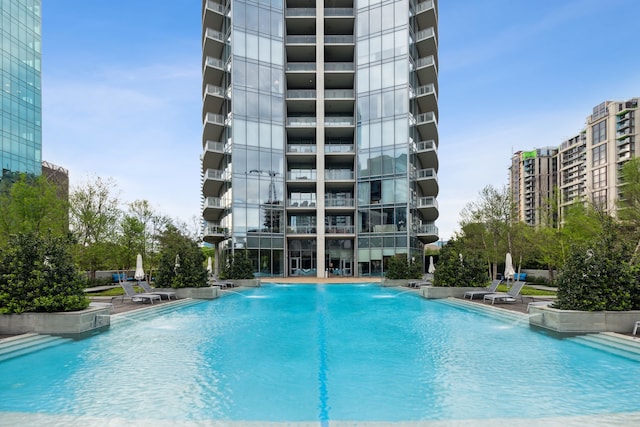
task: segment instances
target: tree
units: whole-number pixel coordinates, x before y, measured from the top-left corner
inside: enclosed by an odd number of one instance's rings
[[[56,236],[64,236],[68,234],[68,203],[57,196],[57,187],[43,176],[35,177],[20,173],[15,183],[3,182],[3,187],[0,193],[0,246],[8,241],[10,235],[18,233],[50,233]]]
[[[83,281],[77,271],[70,252],[71,243],[67,238],[31,233],[12,235],[7,246],[0,248],[0,313],[44,312],[73,311],[86,308],[89,302],[84,293]]]
[[[477,254],[477,252],[469,252],[465,251],[465,245],[463,241],[454,238],[444,245],[440,251],[437,267],[434,274],[434,286],[451,286],[455,287],[476,286],[484,286],[488,278],[484,262]]]
[[[254,269],[251,260],[249,259],[247,251],[241,251],[229,256],[226,265],[223,269],[221,276],[224,279],[254,279]]]
[[[81,268],[90,272],[90,278],[95,280],[95,271],[100,268],[106,267],[107,261],[113,248],[113,244],[116,240],[116,228],[117,222],[121,215],[118,196],[113,193],[116,186],[112,179],[104,180],[98,177],[75,189],[70,196],[70,220],[72,231],[77,240],[76,255]]]
[[[160,236],[160,261],[156,278],[156,285],[175,288],[192,287],[202,287],[207,286],[207,272],[205,266],[205,257],[197,242],[190,237],[186,235],[173,224],[169,224]]]
[[[401,279],[420,279],[422,276],[422,267],[421,263],[413,261],[409,261],[406,254],[397,254],[389,258],[385,273],[385,277],[390,280]]]
[[[635,247],[632,262],[636,263],[640,254],[640,158],[636,157],[624,164],[620,173],[620,179],[621,183],[620,190],[620,195],[618,203],[618,217],[622,225],[626,231],[626,235],[635,242]]]

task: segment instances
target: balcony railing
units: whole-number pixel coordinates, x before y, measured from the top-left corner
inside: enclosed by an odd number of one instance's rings
[[[316,42],[316,36],[314,35],[294,35],[290,36],[286,36],[285,40],[287,44],[315,44]]]
[[[317,149],[316,145],[306,144],[288,144],[287,147],[287,152],[290,153],[316,153],[316,149]]]
[[[207,28],[205,32],[205,37],[211,39],[217,40],[223,43],[225,42],[225,38],[223,33],[210,28]]]
[[[328,126],[353,126],[355,122],[355,121],[353,117],[344,116],[346,117],[325,117],[325,125]]]
[[[292,234],[315,234],[316,232],[316,226],[287,226],[287,233]]]
[[[212,113],[207,113],[205,116],[205,123],[211,123],[224,126],[225,124],[225,119],[223,115]]]
[[[435,65],[435,60],[433,55],[431,55],[415,60],[415,65],[416,69],[433,65]]]
[[[326,35],[325,34],[324,39],[325,44],[353,44],[355,39],[353,35]]]
[[[355,226],[351,225],[326,225],[325,228],[325,233],[330,234],[353,234],[355,231]]]
[[[417,204],[418,208],[424,208],[433,207],[437,208],[438,206],[437,201],[435,197],[420,197]]]
[[[290,126],[315,126],[317,123],[316,117],[290,117],[288,118],[287,119],[287,125]]]
[[[353,8],[326,8],[325,7],[324,12],[325,17],[330,17],[328,16],[337,17],[352,17],[354,16],[354,12]]]
[[[351,72],[355,71],[355,67],[353,62],[326,62],[324,65],[325,72],[328,71],[351,71]]]
[[[316,9],[314,8],[287,8],[286,11],[286,17],[312,17],[316,15]]]
[[[225,90],[221,87],[210,84],[207,84],[205,88],[205,94],[208,95],[213,95],[225,98]]]
[[[226,176],[229,175],[223,170],[212,169],[208,169],[205,171],[204,178],[206,180],[226,180]]]
[[[316,90],[287,90],[286,93],[286,97],[290,99],[312,99],[316,98]]]
[[[207,0],[206,7],[209,11],[210,10],[223,14],[224,14],[225,10],[224,6],[223,5],[212,0]]]
[[[220,153],[224,152],[224,144],[220,142],[215,141],[207,140],[205,144],[205,145],[204,151],[207,151],[220,152]]]
[[[224,208],[223,200],[221,198],[217,197],[206,197],[205,200],[204,207],[207,208]]]
[[[354,176],[354,171],[346,170],[325,170],[325,179],[328,180],[353,180],[355,175]]]
[[[415,89],[411,88],[410,89],[410,96],[413,97],[422,96],[424,95],[435,94],[435,85],[433,84],[429,84],[427,85],[421,86]]]
[[[212,223],[208,223],[205,227],[205,235],[226,235],[230,234],[228,228],[222,227],[218,224]]]
[[[355,199],[353,198],[325,198],[325,207],[342,207],[351,208],[355,206]]]
[[[425,234],[438,235],[438,228],[433,224],[420,224],[415,227],[415,232],[418,234]]]
[[[325,145],[325,153],[353,153],[354,151],[354,145],[352,144],[327,144],[329,145]]]
[[[325,89],[324,94],[326,99],[327,98],[341,98],[350,99],[354,98],[355,91],[351,89]]]
[[[315,180],[317,176],[316,171],[317,170],[295,170],[287,172],[287,179],[290,180]]]
[[[416,6],[416,13],[418,13],[422,12],[426,10],[432,9],[434,8],[434,4],[433,0],[427,0],[425,1],[419,2]]]
[[[302,62],[293,62],[291,63],[287,63],[286,66],[286,71],[291,72],[309,72],[316,71],[316,63]]]
[[[299,199],[287,199],[287,207],[303,207],[301,208],[310,207],[315,207],[316,205],[315,199],[310,199],[312,200],[306,199],[305,200]],[[315,198],[315,194],[311,194],[314,196]]]
[[[224,70],[224,63],[221,59],[209,56],[207,56],[205,62],[206,66],[218,68]]]
[[[436,148],[435,141],[431,140],[427,141],[421,141],[417,143],[417,151],[420,152],[430,150],[435,150]]]

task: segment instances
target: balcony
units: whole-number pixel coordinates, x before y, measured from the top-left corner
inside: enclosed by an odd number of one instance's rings
[[[219,223],[213,222],[207,222],[204,227],[203,234],[203,238],[205,242],[214,244],[219,242],[230,236],[229,235],[229,230],[226,228],[220,226]]]
[[[285,15],[288,18],[293,17],[291,18],[300,17],[315,17],[316,15],[316,9],[314,8],[286,8]]]
[[[429,221],[434,221],[438,218],[439,214],[438,205],[437,201],[435,197],[420,197],[417,201],[417,207],[421,214],[423,219]]]
[[[327,17],[342,17],[353,18],[354,16],[354,9],[352,8],[332,8],[326,7],[328,8],[324,8],[324,16]]]
[[[315,181],[317,177],[316,169],[298,169],[296,170],[292,170],[287,172],[287,181]]]
[[[438,140],[437,119],[435,113],[431,112],[421,113],[416,116],[410,115],[410,124],[415,126],[419,134],[421,140]]]
[[[203,138],[205,140],[220,140],[222,136],[222,133],[226,124],[226,119],[224,115],[208,112],[204,114],[203,121],[204,125]]]
[[[325,45],[353,45],[355,42],[355,37],[352,35],[324,35],[324,41]]]
[[[205,27],[220,29],[224,27],[224,23],[226,16],[225,7],[221,4],[212,0],[208,0],[205,4],[205,8],[203,22],[203,27],[207,28]]]
[[[291,35],[285,37],[285,41],[287,45],[316,45],[316,35]]]
[[[227,92],[224,88],[210,84],[206,84],[204,89],[203,98],[203,107],[204,111],[213,112],[218,112],[223,110],[223,106],[227,98]]]
[[[227,37],[226,39],[225,34],[218,30],[214,29],[210,27],[207,27],[203,34],[203,53],[205,57],[209,56],[217,58],[221,58],[225,50],[225,46],[228,42]]]
[[[307,144],[287,144],[287,154],[315,154],[317,150],[317,146],[311,142]]]
[[[328,234],[341,234],[339,235],[348,234],[355,234],[355,226],[351,225],[326,225],[325,228],[325,233]]]
[[[315,194],[312,194],[314,198],[315,199],[308,200],[310,199],[287,199],[287,208],[298,208],[304,210],[305,208],[309,209],[310,208],[315,210],[316,205],[315,198]]]
[[[356,124],[353,116],[343,116],[337,117],[329,116],[325,118],[325,127],[352,127]]]
[[[422,29],[433,27],[437,27],[437,12],[434,0],[417,1],[415,6],[411,12],[415,19],[417,26]]]
[[[434,27],[431,27],[426,29],[418,31],[415,35],[415,47],[420,57],[435,54],[437,51],[437,36]]]
[[[203,68],[203,82],[223,82],[225,73],[230,70],[230,65],[227,66],[223,60],[215,57],[207,56],[204,61]]]
[[[419,161],[422,166],[427,166],[437,168],[438,164],[437,145],[434,140],[429,140],[427,141],[419,141],[415,146],[415,150]]]
[[[224,157],[227,153],[223,143],[215,141],[206,141],[203,149],[202,160],[202,167],[204,172],[208,169],[214,169],[220,166]]]
[[[317,67],[316,63],[310,62],[287,62],[285,69],[286,72],[297,72],[314,73]]]
[[[325,170],[325,181],[352,181],[355,179],[355,175],[354,171],[348,170],[338,170],[335,169],[331,170]]]
[[[353,100],[355,97],[355,91],[352,89],[325,89],[324,94],[325,99],[329,100],[344,99]]]
[[[354,147],[355,148],[354,144],[325,144],[325,154],[351,154],[355,153]]]
[[[415,170],[415,178],[418,185],[424,195],[434,196],[438,194],[439,188],[436,170],[433,168],[429,168],[425,169]]]
[[[421,242],[426,244],[435,242],[439,239],[438,232],[438,228],[434,225],[436,224],[429,223],[425,224],[421,224],[416,226],[414,230]]]
[[[410,61],[410,71],[415,71],[419,83],[424,84],[432,83],[437,82],[438,71],[437,70],[437,64],[434,55],[430,55],[425,57],[421,57],[415,60]]]
[[[353,62],[325,62],[324,67],[325,73],[336,73],[338,72],[351,73],[355,72],[355,66]]]
[[[289,127],[316,127],[317,123],[316,117],[288,117],[285,124]]]
[[[217,197],[206,197],[204,201],[203,212],[203,217],[205,221],[218,221],[224,212],[225,211],[225,207],[221,198]]]
[[[353,209],[355,206],[355,198],[343,198],[325,197],[325,209]]]
[[[410,87],[410,98],[414,99],[415,98],[420,112],[432,112],[437,113],[438,109],[437,93],[435,84],[430,83],[416,88],[415,90]]]
[[[220,191],[224,184],[229,181],[229,175],[226,171],[214,169],[207,169],[204,174],[203,179],[203,194],[214,195],[220,194]]]
[[[316,234],[316,231],[317,227],[315,226],[287,226],[287,235],[303,235]]]

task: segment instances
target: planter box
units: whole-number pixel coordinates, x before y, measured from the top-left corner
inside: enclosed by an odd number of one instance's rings
[[[257,279],[231,279],[230,281],[235,285],[239,287],[260,287],[260,279],[256,278]]]
[[[640,311],[595,311],[591,312],[587,311],[561,310],[543,306],[531,306],[529,312],[529,324],[561,333],[588,333],[609,332],[630,333],[632,332],[636,321],[640,321]]]
[[[429,299],[439,299],[451,297],[462,298],[467,291],[481,290],[485,288],[475,287],[445,287],[427,286],[423,286],[420,288],[423,297]]]
[[[178,298],[209,299],[213,299],[218,298],[219,294],[219,286],[209,286],[207,287],[194,287],[180,288],[174,289]]]
[[[392,287],[407,286],[409,281],[410,280],[416,280],[418,279],[389,279],[383,278],[380,283],[382,287]]]
[[[5,314],[0,316],[0,333],[9,334],[34,333],[60,335],[77,335],[94,330],[110,326],[110,309],[106,307],[91,307],[84,310],[71,312],[39,313]]]

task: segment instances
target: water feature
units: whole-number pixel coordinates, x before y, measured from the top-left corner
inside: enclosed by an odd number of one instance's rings
[[[499,319],[467,309],[376,286],[325,285],[265,286],[225,297],[154,315],[150,309],[139,322],[120,321],[106,333],[0,362],[0,423],[87,425],[139,423],[169,425],[241,425],[245,421],[328,426],[343,420],[347,425],[428,423],[459,423],[463,425],[567,425],[614,419],[618,425],[640,421],[639,362],[570,341],[560,340],[521,326],[519,321]]]

